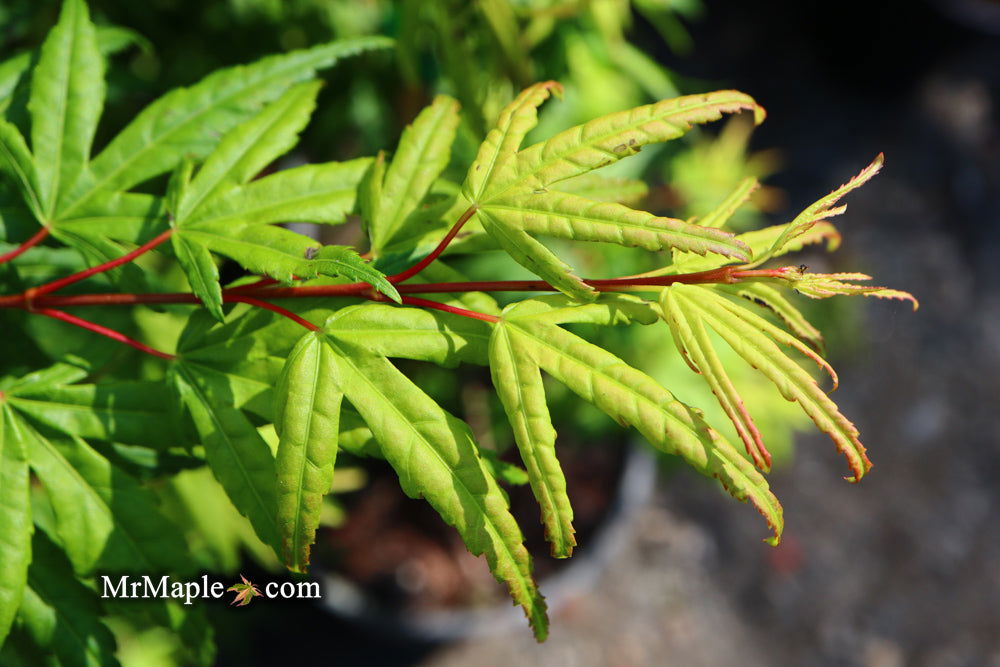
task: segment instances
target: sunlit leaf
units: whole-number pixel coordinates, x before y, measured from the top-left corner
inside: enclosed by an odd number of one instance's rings
[[[91,177],[81,182],[61,208],[60,217],[69,218],[86,199],[103,190],[125,190],[154,176],[170,171],[186,156],[204,156],[214,148],[223,134],[256,113],[262,105],[275,99],[296,83],[309,79],[317,70],[331,66],[341,59],[364,51],[390,47],[393,41],[379,36],[343,40],[281,55],[265,58],[253,64],[218,70],[193,86],[174,90],[148,106],[95,157],[91,165]]]
[[[87,5],[81,0],[64,0],[59,20],[44,42],[38,63],[33,72],[30,99],[32,149],[34,154],[42,210],[49,219],[55,212],[57,199],[70,189],[80,176],[89,159],[91,146],[104,102],[104,60],[99,50],[94,26],[90,21]]]
[[[766,284],[759,282],[748,282],[727,287],[726,290],[751,301],[764,308],[768,309],[784,323],[794,335],[811,345],[813,349],[822,354],[824,350],[824,342],[821,332],[812,325],[799,310],[776,289]]]
[[[287,567],[296,572],[305,572],[308,568],[311,548],[319,521],[323,496],[329,491],[333,478],[339,432],[339,417],[343,395],[338,377],[339,373],[333,350],[324,343],[320,334],[307,333],[290,353],[275,390],[275,427],[280,437],[276,460],[278,512],[277,519],[283,559]]]
[[[787,244],[795,240],[797,236],[806,232],[819,221],[841,214],[846,210],[845,206],[833,207],[843,196],[863,185],[878,173],[883,166],[884,158],[881,152],[869,165],[843,185],[803,210],[782,232],[767,252],[756,256],[754,266],[758,265],[779,254]]]
[[[364,304],[340,309],[325,322],[324,329],[333,338],[379,356],[413,359],[432,362],[445,367],[454,367],[462,362],[486,365],[490,335],[489,325],[482,321],[455,317],[436,311],[414,308],[402,308],[381,304]]]
[[[572,240],[609,242],[625,246],[636,246],[651,250],[661,250],[671,248],[702,254],[710,252],[741,260],[750,258],[746,247],[730,233],[696,225],[635,210],[614,202],[596,202],[571,194],[552,192],[544,193],[523,192],[493,200],[482,207],[481,211],[504,226],[542,235]]]
[[[184,271],[193,292],[216,319],[222,321],[224,317],[222,310],[222,296],[218,268],[207,246],[190,239],[187,235],[175,233],[171,237],[171,244],[178,262]]]
[[[825,361],[799,340],[746,309],[705,287],[690,285],[676,284],[663,291],[665,302],[675,298],[690,317],[700,318],[743,358],[766,376],[787,400],[796,401],[821,430],[827,433],[847,459],[853,474],[851,481],[859,481],[871,466],[855,426],[840,413],[838,408],[807,372],[779,348],[779,344],[791,347],[812,359],[823,368],[829,371],[836,382],[836,376]]]
[[[566,481],[555,451],[556,432],[552,425],[539,369],[531,357],[529,350],[520,349],[510,336],[506,327],[502,324],[495,327],[490,345],[490,367],[494,386],[507,414],[536,499],[541,507],[541,515],[547,539],[552,546],[552,556],[563,558],[570,556],[576,543],[572,524],[573,512],[566,490]]]
[[[652,444],[662,451],[681,456],[698,471],[717,478],[734,497],[740,500],[749,499],[765,518],[774,533],[774,543],[780,538],[783,523],[780,505],[771,493],[765,478],[719,434],[706,425],[697,412],[682,403],[654,380],[607,351],[582,339],[554,324],[530,317],[509,317],[505,321],[510,336],[517,338],[540,368],[623,425],[632,425]]]
[[[588,173],[562,181],[554,189],[558,191],[577,195],[595,202],[615,202],[628,205],[634,205],[640,202],[648,193],[648,186],[644,181],[632,179],[614,178],[607,178],[594,173]]]
[[[304,166],[283,170],[219,194],[203,204],[186,222],[189,227],[204,225],[267,224],[278,222],[299,221],[323,223],[341,223],[354,206],[356,189],[361,178],[371,163],[371,158],[360,158],[342,163],[335,162]]]
[[[298,134],[307,123],[315,106],[315,99],[320,87],[319,81],[310,81],[293,86],[279,98],[267,105],[258,113],[226,134],[181,193],[174,212],[178,227],[184,227],[201,205],[234,186],[245,183],[275,159],[289,150],[297,141]]]
[[[383,181],[377,185],[379,194],[377,201],[367,220],[372,249],[376,253],[393,241],[399,233],[405,231],[404,226],[408,217],[414,213],[434,182],[449,162],[451,147],[459,120],[457,101],[446,96],[438,96],[403,132],[397,150],[385,172]]]
[[[718,120],[725,113],[752,110],[758,123],[764,119],[764,111],[751,97],[736,91],[720,91],[712,93],[680,97],[608,115],[566,130],[547,140],[535,144],[519,152],[513,160],[504,163],[502,169],[493,170],[481,197],[469,198],[484,203],[496,198],[512,188],[517,188],[531,191],[544,190],[554,183],[606,166],[635,153],[643,146],[676,138],[682,135],[695,124]]]
[[[507,499],[480,458],[469,427],[446,412],[385,359],[371,355],[342,343],[335,343],[328,338],[327,342],[336,352],[345,396],[364,419],[380,444],[383,455],[396,471],[403,489],[410,497],[424,497],[448,523],[456,527],[472,554],[483,554],[497,579],[506,583],[514,600],[522,606],[539,640],[547,635],[546,605],[531,576],[531,558],[524,546],[520,529],[509,512]]]
[[[860,273],[847,273],[819,274],[803,272],[793,267],[787,267],[785,276],[790,286],[800,293],[813,298],[825,298],[837,295],[850,295],[873,296],[879,298],[906,300],[910,301],[915,311],[918,307],[918,301],[908,292],[884,287],[855,284],[871,280],[871,276]]]
[[[562,86],[553,80],[535,84],[525,89],[507,107],[502,110],[495,126],[487,135],[480,148],[476,159],[470,167],[463,189],[466,198],[472,202],[479,202],[487,198],[487,190],[500,173],[510,166],[526,135],[537,123],[537,108],[554,92],[557,96],[562,94]]]

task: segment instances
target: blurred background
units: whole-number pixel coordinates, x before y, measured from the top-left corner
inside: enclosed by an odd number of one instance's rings
[[[739,119],[692,133],[688,140],[642,152],[619,174],[651,183],[643,207],[685,217],[707,210],[746,174],[760,176],[767,186],[737,224],[747,227],[786,221],[884,151],[887,165],[874,182],[848,197],[849,212],[836,221],[845,238],[837,255],[811,254],[804,260],[815,270],[862,270],[921,299],[918,313],[897,302],[836,303],[809,311],[827,335],[830,358],[842,378],[835,400],[860,429],[876,468],[859,486],[842,481],[843,463],[825,437],[811,432],[780,399],[759,398],[769,444],[782,461],[770,479],[785,507],[786,533],[780,548],[767,547],[759,518],[695,476],[659,461],[659,480],[647,493],[595,492],[598,499],[619,498],[631,511],[607,513],[619,523],[581,543],[582,582],[555,605],[551,638],[539,647],[521,622],[442,640],[394,621],[348,620],[309,602],[268,602],[237,610],[210,604],[222,665],[268,664],[292,656],[325,656],[340,664],[453,666],[475,665],[1000,665],[1000,316],[1000,1],[943,0],[744,3],[733,0],[529,0],[393,2],[386,0],[229,0],[225,2],[91,0],[97,21],[135,29],[137,45],[119,54],[110,72],[109,111],[100,128],[106,137],[165,89],[192,83],[215,68],[347,35],[384,33],[401,41],[395,59],[373,54],[334,71],[296,160],[327,160],[391,150],[402,128],[437,91],[458,96],[466,113],[453,167],[457,179],[498,110],[527,82],[553,77],[567,85],[566,101],[549,103],[535,138],[610,111],[684,93],[731,87],[750,93],[769,110],[768,121],[752,133]],[[615,335],[619,353],[643,358],[646,368],[685,400],[700,401],[696,377],[676,361],[664,331]],[[6,0],[0,8],[0,47],[6,55],[36,44],[56,18],[57,2]],[[623,436],[557,395],[557,419],[578,426],[577,436],[560,434],[560,445],[622,446]],[[591,275],[642,271],[647,258],[610,254],[575,257]],[[137,664],[158,664],[146,636],[118,638]],[[375,532],[353,538],[384,546],[392,535]],[[365,506],[347,493],[343,504],[357,516]],[[379,472],[359,467],[356,472],[374,486]],[[504,447],[502,428],[488,423],[484,428]],[[268,578],[262,566],[246,562],[242,569]]]

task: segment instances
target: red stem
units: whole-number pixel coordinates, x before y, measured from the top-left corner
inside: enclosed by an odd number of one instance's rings
[[[149,241],[130,252],[118,258],[51,282],[29,290],[25,292],[25,301],[29,303],[36,301],[37,297],[43,296],[62,288],[129,262],[139,256],[161,244],[169,238],[173,232],[173,228],[169,228]]]
[[[312,331],[319,331],[319,327],[291,312],[277,305],[258,299],[241,295],[233,295],[224,300],[228,302],[236,302],[245,303],[274,312],[291,320]]]
[[[246,291],[264,287],[268,287],[280,283],[277,279],[266,277],[264,277],[255,282],[225,289],[223,292],[244,292]]]
[[[642,278],[629,278],[586,280],[586,283],[602,291],[626,291],[632,288],[646,286],[667,286],[675,283],[696,284],[730,284],[753,278],[782,278],[786,272],[784,268],[772,269],[741,270],[734,265],[702,272]],[[133,294],[127,293],[107,293],[103,294],[60,295],[44,296],[31,300],[35,307],[63,307],[104,305],[157,304],[198,304],[198,298],[190,293]],[[318,297],[367,297],[372,287],[366,283],[348,283],[350,284],[254,288],[239,292],[223,291],[223,302],[239,302],[245,297],[271,299]],[[548,283],[540,280],[520,281],[484,281],[412,284],[397,285],[400,294],[423,294],[480,291],[500,292],[505,291],[558,291]],[[23,295],[0,297],[0,307],[25,307]]]
[[[31,311],[69,323],[128,345],[145,353],[167,360],[173,360],[174,356],[157,350],[113,330],[62,311],[46,308],[36,308]]]
[[[414,297],[402,297],[402,304],[434,309],[479,320],[496,323],[500,320],[495,316],[452,306],[435,301]]]
[[[26,241],[16,248],[6,253],[0,255],[0,265],[14,259],[29,249],[42,241],[49,235],[50,231],[48,227],[44,226],[33,235]]]
[[[477,210],[475,206],[470,206],[462,215],[452,227],[444,238],[438,244],[433,251],[416,264],[403,272],[388,277],[389,281],[394,284],[403,282],[419,273],[436,259],[437,259],[458,233],[467,221],[474,215]]]

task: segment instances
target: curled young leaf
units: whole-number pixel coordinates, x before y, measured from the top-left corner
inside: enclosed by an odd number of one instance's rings
[[[871,296],[879,298],[909,300],[914,310],[918,309],[919,303],[913,295],[907,292],[880,286],[860,285],[855,283],[871,280],[871,276],[860,273],[847,273],[819,274],[803,272],[793,267],[787,267],[786,276],[790,286],[800,293],[813,298],[826,298],[838,295],[854,295]]]
[[[800,235],[811,229],[816,223],[841,214],[846,210],[845,206],[833,207],[845,195],[863,185],[876,175],[884,164],[884,156],[880,153],[869,165],[846,183],[824,197],[818,200],[804,210],[790,223],[784,229],[768,250],[756,256],[755,261],[751,266],[757,266],[782,253],[786,246]]]

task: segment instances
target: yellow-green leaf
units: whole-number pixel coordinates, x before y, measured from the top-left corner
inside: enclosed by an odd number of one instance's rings
[[[884,157],[881,153],[869,165],[843,185],[803,210],[782,232],[767,252],[757,255],[753,266],[757,266],[780,253],[788,243],[811,228],[818,222],[843,213],[847,206],[833,207],[841,198],[853,190],[863,185],[878,173],[883,165]]]
[[[786,399],[797,402],[818,427],[829,435],[846,458],[852,471],[851,481],[859,481],[871,467],[855,426],[842,414],[834,403],[807,372],[780,349],[777,344],[790,346],[811,358],[836,378],[828,364],[802,342],[743,307],[733,303],[710,288],[695,285],[675,284],[663,291],[679,301],[689,316],[700,318],[743,358],[770,379]]]
[[[654,446],[664,452],[681,456],[700,473],[717,478],[730,494],[741,501],[749,499],[764,517],[774,533],[770,541],[775,544],[780,539],[783,523],[781,506],[770,491],[766,480],[726,439],[707,425],[696,411],[683,404],[652,378],[627,364],[615,355],[580,338],[553,323],[530,317],[505,317],[509,333],[543,370],[623,425],[632,425]]]
[[[596,202],[571,194],[556,192],[537,193],[517,191],[483,205],[479,212],[488,214],[493,221],[517,229],[542,235],[573,240],[607,242],[653,250],[661,250],[671,248],[703,255],[709,252],[744,261],[749,259],[748,249],[730,233],[632,209],[614,202]]]
[[[541,508],[541,519],[554,557],[565,558],[570,556],[576,543],[572,522],[573,512],[566,490],[566,481],[555,451],[556,432],[552,425],[547,405],[540,371],[527,350],[520,349],[511,337],[505,324],[501,322],[494,329],[490,344],[490,367],[493,383],[513,429],[515,440],[526,468],[533,493]]]
[[[721,362],[706,331],[703,320],[697,316],[691,317],[670,289],[664,289],[661,298],[662,312],[670,327],[677,348],[694,372],[701,374],[734,426],[748,453],[756,466],[766,472],[770,470],[771,459],[757,427],[745,406],[744,402]]]
[[[737,91],[726,90],[711,93],[679,97],[604,116],[566,130],[547,140],[535,144],[519,152],[514,160],[492,171],[480,197],[469,199],[481,203],[495,199],[512,188],[533,191],[546,189],[554,183],[606,166],[635,153],[643,146],[676,138],[684,134],[695,124],[717,120],[725,113],[752,110],[758,123],[764,120],[764,110],[749,96]]]
[[[479,150],[477,157],[469,169],[463,189],[463,193],[470,202],[477,203],[486,198],[487,188],[492,188],[492,181],[511,164],[526,134],[537,125],[537,107],[554,92],[558,95],[562,95],[562,86],[553,80],[532,85],[525,89],[506,107],[501,111],[495,127],[488,133]]]
[[[367,222],[372,248],[376,254],[393,241],[403,231],[406,220],[418,207],[437,178],[449,162],[451,147],[459,121],[459,103],[449,96],[439,95],[404,131],[400,139],[398,148],[384,175],[384,179],[378,186],[379,196]]]
[[[311,548],[319,522],[322,500],[331,487],[338,444],[340,411],[343,394],[340,387],[338,366],[331,348],[323,343],[321,334],[312,331],[302,337],[290,354],[279,378],[275,392],[275,427],[280,438],[276,457],[277,479],[278,526],[282,558],[289,569],[296,572],[307,572]]]
[[[387,360],[327,337],[327,342],[336,353],[345,395],[366,422],[380,445],[383,455],[396,471],[403,489],[411,497],[424,497],[446,521],[457,529],[471,553],[484,554],[495,577],[506,584],[514,601],[522,606],[539,640],[546,638],[548,623],[545,603],[532,577],[531,557],[524,546],[521,532],[509,509],[507,498],[481,458],[469,427],[445,411]]]

